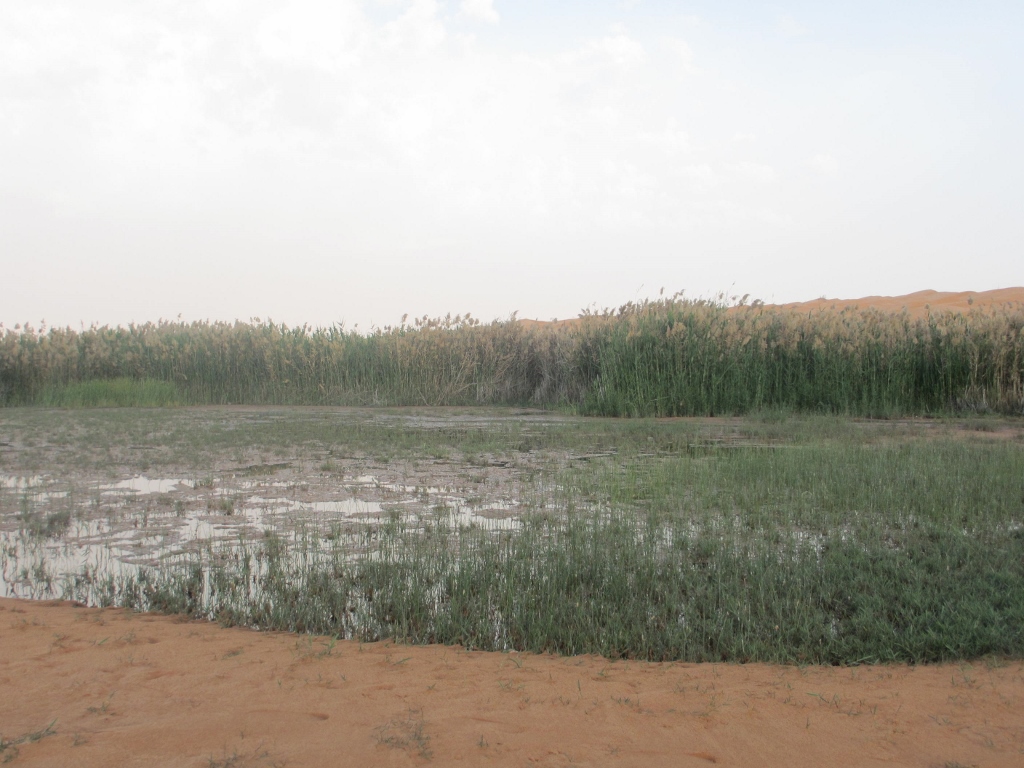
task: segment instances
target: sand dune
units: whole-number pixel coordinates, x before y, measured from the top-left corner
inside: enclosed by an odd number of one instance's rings
[[[870,296],[852,299],[818,298],[810,301],[781,304],[766,304],[765,307],[782,308],[805,312],[825,310],[840,310],[850,307],[879,310],[898,313],[905,311],[915,317],[938,311],[955,311],[966,312],[974,308],[995,307],[1011,304],[1024,304],[1024,286],[984,291],[941,292],[932,290],[924,290],[900,296]],[[560,326],[577,322],[577,319],[550,321],[523,319],[518,322],[527,327]]]
[[[1014,287],[980,292],[940,292],[932,290],[924,290],[900,296],[872,296],[855,299],[832,299],[822,298],[810,301],[785,304],[778,306],[804,311],[827,309],[843,309],[849,307],[869,308],[899,313],[905,310],[916,317],[930,311],[968,311],[972,308],[999,306],[1007,304],[1024,304],[1024,287]]]

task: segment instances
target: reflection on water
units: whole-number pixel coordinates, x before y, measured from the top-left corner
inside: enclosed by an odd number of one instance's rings
[[[0,486],[4,489],[19,491],[24,491],[41,485],[44,481],[42,475],[20,476],[14,476],[0,475]]]
[[[181,479],[161,478],[153,479],[140,475],[118,482],[99,486],[99,490],[104,492],[121,491],[133,492],[141,494],[161,494],[184,488],[191,487],[187,480]]]
[[[364,527],[397,516],[416,524],[445,518],[454,526],[476,526],[501,531],[519,526],[520,504],[507,498],[472,498],[450,486],[387,482],[375,475],[363,474],[340,478],[301,476],[289,481],[227,475],[197,479],[135,475],[111,482],[70,482],[43,475],[0,475],[0,596],[36,597],[41,584],[54,583],[86,569],[95,574],[117,574],[137,566],[154,566],[203,546],[231,547],[272,533],[287,541],[322,541],[324,547],[337,545],[340,536],[355,548]]]

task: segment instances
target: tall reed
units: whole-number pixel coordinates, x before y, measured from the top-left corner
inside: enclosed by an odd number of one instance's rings
[[[730,307],[721,302],[687,300],[677,296],[584,315],[569,323],[527,325],[512,319],[483,324],[471,317],[424,318],[364,334],[339,328],[290,327],[272,322],[161,322],[123,327],[0,329],[0,405],[46,404],[48,392],[89,381],[119,379],[162,381],[174,385],[175,398],[186,403],[409,405],[529,404],[571,408],[586,414],[652,416],[738,414],[766,407],[875,416],[973,410],[1024,413],[1024,305],[972,309],[968,313],[934,312],[922,317],[859,309],[799,311],[755,305]]]

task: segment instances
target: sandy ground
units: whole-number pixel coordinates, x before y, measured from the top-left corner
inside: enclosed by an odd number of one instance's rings
[[[416,647],[387,643],[363,644],[279,633],[260,633],[155,615],[4,599],[0,601],[0,760],[27,766],[359,766],[378,765],[615,766],[788,765],[1024,766],[1024,664],[1018,661],[917,667],[881,666],[831,668],[741,665],[660,664],[466,651],[456,647]]]

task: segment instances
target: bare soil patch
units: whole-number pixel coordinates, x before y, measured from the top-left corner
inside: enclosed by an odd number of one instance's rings
[[[0,599],[0,759],[27,766],[241,766],[428,765],[785,765],[1020,766],[1024,760],[1024,665],[1018,661],[926,666],[797,667],[793,666],[664,664],[465,651],[457,647],[413,647],[387,642],[369,644],[279,633],[261,633],[156,615],[77,607],[73,604]]]

